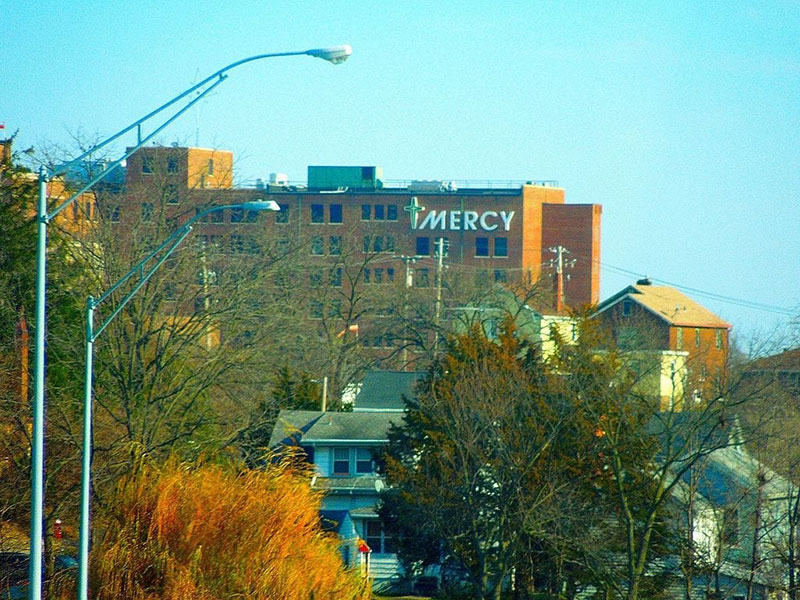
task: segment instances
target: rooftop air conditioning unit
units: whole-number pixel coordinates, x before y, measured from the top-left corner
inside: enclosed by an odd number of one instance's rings
[[[288,184],[288,175],[284,173],[271,173],[269,178],[270,184],[274,185],[287,186]]]

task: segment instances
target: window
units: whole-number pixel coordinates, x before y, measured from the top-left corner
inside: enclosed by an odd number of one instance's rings
[[[329,254],[334,255],[340,255],[342,246],[341,236],[330,236],[329,241]]]
[[[494,256],[499,257],[508,257],[507,242],[507,237],[498,237],[494,239]]]
[[[332,286],[337,287],[342,287],[342,271],[341,267],[340,267],[330,269],[330,282]]]
[[[494,281],[497,283],[507,283],[507,271],[500,269],[494,269]]]
[[[386,269],[387,279],[386,277],[388,283],[394,282],[394,268],[390,267]]]
[[[449,247],[449,238],[445,237],[438,237],[434,239],[434,255],[439,257],[440,247],[444,257],[448,257]]]
[[[208,175],[214,175],[214,159],[212,158],[213,159],[208,159],[208,163],[207,170]]]
[[[363,252],[367,254],[370,250],[371,241],[371,237],[369,236],[364,236],[363,241]]]
[[[475,242],[475,256],[480,257],[489,257],[489,238],[483,237],[476,237]]]
[[[416,249],[415,254],[419,256],[430,256],[430,238],[426,237],[416,237]]]
[[[177,186],[173,184],[166,185],[164,190],[165,200],[167,204],[178,204],[178,193]]]
[[[369,221],[371,217],[371,205],[367,204],[362,204],[361,207],[361,220],[364,221]]]
[[[398,214],[397,205],[392,204],[387,206],[387,212],[386,219],[389,221],[398,221]]]
[[[153,203],[141,203],[141,211],[142,221],[151,221],[153,217],[154,207]]]
[[[72,206],[72,213],[73,221],[77,222],[79,219],[79,204],[78,202],[74,202]]]
[[[220,235],[209,235],[209,244],[212,249],[216,250],[220,250],[222,246],[222,240]]]
[[[236,254],[243,253],[245,248],[245,243],[243,235],[233,234],[230,237],[230,249],[231,253]]]
[[[323,306],[321,302],[317,301],[312,301],[310,307],[310,318],[323,318]]]
[[[330,204],[329,207],[329,223],[343,223],[342,210],[342,204]]]
[[[148,156],[143,156],[141,166],[141,172],[145,174],[153,174],[153,166],[152,157]]]
[[[429,269],[425,268],[421,268],[419,269],[415,269],[416,279],[415,277],[416,287],[429,287]]]
[[[207,214],[197,220],[200,222],[207,223],[209,219],[208,215]],[[205,209],[201,207],[197,207],[195,210],[196,216],[201,214]]]
[[[333,475],[349,475],[350,471],[349,448],[333,448]]]
[[[312,204],[310,208],[311,212],[311,223],[324,223],[324,206],[321,204]]]
[[[280,211],[276,213],[276,223],[289,223],[289,212],[290,208],[288,204],[279,204]]]
[[[356,451],[356,473],[363,474],[368,473],[372,473],[373,469],[372,462],[372,454],[370,450],[365,448],[358,448]]]
[[[701,344],[701,337],[700,330],[699,328],[695,328],[695,348],[699,348]]]
[[[679,327],[679,328],[676,329],[676,349],[680,351],[683,347],[683,329]]]
[[[311,245],[310,254],[313,255],[324,255],[324,247],[323,240],[322,236],[314,236],[311,241]]]
[[[373,553],[396,553],[396,548],[392,537],[379,520],[365,520],[364,537],[367,544]]]
[[[716,349],[720,350],[723,349],[723,333],[721,329],[717,329],[716,332]]]
[[[383,268],[375,268],[373,273],[374,277],[374,283],[379,284],[383,283]]]
[[[384,249],[384,241],[383,236],[375,236],[373,242],[373,248],[374,252],[382,252]]]
[[[109,218],[112,223],[118,223],[120,218],[120,207],[118,206],[111,206],[110,211]]]
[[[394,253],[395,251],[395,240],[394,236],[386,236],[385,251],[387,252]]]
[[[224,210],[219,210],[209,213],[210,222],[215,223],[224,223]]]
[[[239,208],[231,209],[230,220],[231,223],[240,223],[243,221],[244,213],[243,209]]]
[[[312,286],[321,286],[322,282],[322,269],[315,269],[310,272],[309,277],[309,281]]]
[[[364,273],[364,283],[369,284],[370,282],[371,277],[371,273],[370,269],[366,268],[363,273]]]
[[[178,173],[178,159],[175,157],[168,157],[167,162],[167,173]]]
[[[739,530],[739,517],[738,510],[734,508],[725,508],[723,511],[723,521],[721,525],[721,543],[728,546],[733,546],[738,544]]]
[[[385,220],[385,207],[382,205],[375,205],[374,208],[374,219],[377,220]]]
[[[633,304],[631,300],[624,300],[622,304],[622,315],[626,317],[631,315],[632,310],[632,306]]]
[[[245,219],[247,223],[254,223],[258,221],[260,215],[259,211],[252,210],[248,210],[245,215]]]

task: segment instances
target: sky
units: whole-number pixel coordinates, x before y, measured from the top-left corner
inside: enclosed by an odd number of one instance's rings
[[[601,298],[607,297],[643,276],[676,286],[732,324],[741,346],[800,330],[800,4],[796,2],[608,1],[521,2],[485,1],[321,2],[140,0],[136,2],[62,1],[6,2],[0,21],[1,122],[7,135],[18,131],[15,148],[56,146],[74,154],[79,144],[111,135],[223,66],[255,54],[351,44],[354,55],[341,66],[304,56],[269,59],[238,67],[211,95],[164,131],[157,141],[233,150],[237,180],[245,182],[280,171],[301,182],[309,164],[381,165],[387,180],[557,180],[569,203],[602,203]]]

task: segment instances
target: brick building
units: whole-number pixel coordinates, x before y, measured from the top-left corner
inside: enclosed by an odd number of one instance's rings
[[[309,167],[307,185],[291,185],[278,175],[272,182],[249,188],[233,187],[233,157],[230,152],[197,148],[155,147],[141,149],[128,160],[125,205],[112,208],[113,221],[148,219],[154,209],[154,194],[162,194],[177,219],[190,213],[187,208],[265,199],[277,201],[282,212],[268,215],[243,215],[233,212],[216,215],[206,231],[212,235],[231,225],[248,224],[264,227],[278,237],[305,235],[311,239],[311,255],[336,254],[343,235],[363,237],[365,249],[387,252],[386,278],[400,272],[402,257],[413,258],[416,281],[433,280],[439,238],[444,238],[447,248],[445,263],[463,265],[485,276],[486,281],[524,280],[532,282],[553,272],[547,265],[555,255],[549,249],[560,246],[569,253],[570,269],[564,280],[564,302],[571,307],[599,301],[600,222],[602,210],[600,205],[566,205],[564,190],[551,182],[530,182],[511,186],[459,187],[450,182],[414,182],[397,187],[384,184],[381,167]]]

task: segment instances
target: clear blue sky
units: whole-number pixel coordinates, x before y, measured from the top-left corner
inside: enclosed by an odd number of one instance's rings
[[[634,280],[625,270],[717,294],[800,311],[800,3],[794,2],[458,2],[383,2],[177,1],[100,2],[48,0],[5,7],[0,23],[3,88],[0,116],[8,134],[19,129],[18,148],[53,142],[74,148],[73,137],[108,136],[219,67],[253,54],[349,43],[355,49],[350,61],[338,67],[306,57],[266,60],[239,68],[202,106],[166,131],[162,141],[233,149],[239,179],[250,179],[278,171],[302,181],[308,164],[382,165],[387,179],[557,179],[571,202],[603,204],[602,293],[605,298]],[[695,295],[696,299],[732,323],[740,337],[790,322],[789,318]]]

